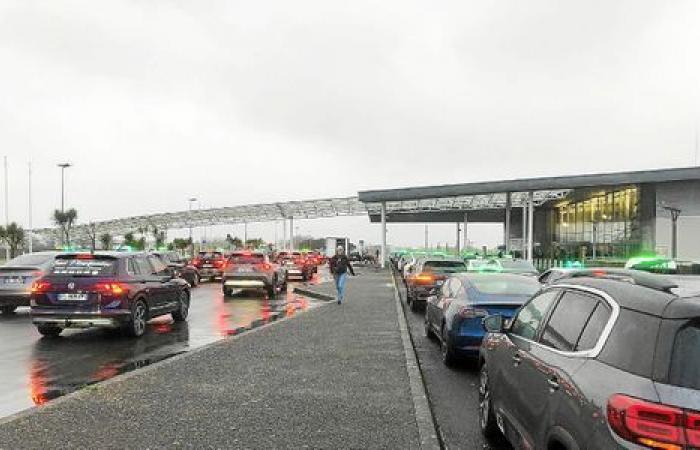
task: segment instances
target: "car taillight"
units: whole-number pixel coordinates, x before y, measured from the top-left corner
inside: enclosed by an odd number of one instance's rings
[[[216,260],[218,261],[214,261],[214,266],[218,268],[220,268],[224,266],[225,265],[225,261],[223,260]]]
[[[261,266],[264,271],[269,271],[272,267],[269,263],[265,263],[261,265]]]
[[[198,258],[193,260],[192,260],[191,264],[195,266],[199,266],[201,264],[201,260]]]
[[[625,439],[651,448],[668,449],[681,449],[687,446],[694,448],[700,446],[700,412],[684,410],[680,408],[646,401],[620,394],[615,394],[608,400],[607,415],[609,425],[619,436]]]
[[[32,293],[37,293],[44,292],[48,291],[51,287],[51,283],[47,281],[40,281],[42,280],[32,283],[31,290]]]
[[[466,319],[469,319],[481,317],[485,317],[489,314],[487,310],[479,309],[467,306],[464,306],[459,311],[459,316]]]
[[[96,284],[94,288],[97,292],[105,294],[110,294],[116,296],[120,295],[124,293],[126,289],[122,284],[114,282],[102,282]]]

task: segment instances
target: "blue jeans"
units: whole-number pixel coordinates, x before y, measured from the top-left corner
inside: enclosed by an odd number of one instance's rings
[[[343,273],[341,274],[335,274],[334,276],[337,293],[338,301],[340,304],[344,300],[345,292],[345,288],[347,276],[347,273]]]

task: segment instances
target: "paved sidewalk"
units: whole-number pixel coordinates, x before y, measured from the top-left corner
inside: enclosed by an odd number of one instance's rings
[[[218,448],[419,448],[419,438],[391,279],[388,272],[365,271],[362,276],[349,279],[347,301],[342,305],[331,303],[282,322],[216,344],[77,393],[0,425],[0,448],[151,448],[174,447]]]

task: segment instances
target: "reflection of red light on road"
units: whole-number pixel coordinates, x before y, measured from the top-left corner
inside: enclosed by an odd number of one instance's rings
[[[30,393],[32,399],[35,405],[43,405],[49,400],[46,395],[47,391],[47,378],[44,372],[45,370],[44,365],[35,359],[31,365],[29,373],[30,377],[29,381]]]
[[[101,366],[94,375],[95,381],[103,381],[114,377],[119,374],[118,367],[116,363],[109,363]]]
[[[152,329],[155,333],[160,334],[166,334],[172,332],[172,323],[155,323],[157,324],[152,324]]]

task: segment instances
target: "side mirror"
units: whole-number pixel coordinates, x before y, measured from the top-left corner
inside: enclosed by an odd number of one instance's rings
[[[495,315],[490,315],[483,319],[482,323],[484,328],[486,332],[491,333],[501,333],[505,330],[505,325],[503,316],[497,314]]]

